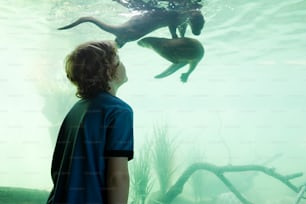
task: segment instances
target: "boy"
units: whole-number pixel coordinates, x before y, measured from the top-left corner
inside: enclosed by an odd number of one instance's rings
[[[99,42],[91,42],[85,43],[77,47],[71,54],[67,56],[65,69],[68,78],[77,88],[77,96],[81,99],[74,105],[66,116],[61,126],[53,156],[51,172],[54,186],[48,199],[48,204],[66,203],[71,204],[127,204],[129,185],[128,160],[133,159],[133,112],[130,106],[116,96],[118,88],[127,81],[126,71],[124,65],[120,62],[114,42],[108,41],[101,41]]]

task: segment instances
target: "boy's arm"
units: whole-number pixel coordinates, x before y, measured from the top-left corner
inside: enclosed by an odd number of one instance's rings
[[[107,200],[107,204],[127,204],[129,191],[129,181],[128,162],[128,158],[126,157],[110,157],[105,161],[107,161],[106,170]]]

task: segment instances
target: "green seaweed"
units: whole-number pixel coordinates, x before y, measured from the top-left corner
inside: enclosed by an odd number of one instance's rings
[[[174,166],[174,156],[175,150],[173,140],[169,139],[168,129],[166,125],[158,127],[154,127],[153,137],[143,145],[143,149],[139,151],[131,165],[131,198],[133,204],[140,204],[149,203],[158,202],[158,200],[164,196],[168,189],[171,184],[172,177],[175,170]],[[156,176],[159,186],[157,192],[151,192],[153,188],[153,176]]]
[[[131,179],[132,203],[135,204],[144,204],[146,199],[150,193],[150,192],[152,188],[152,182],[150,169],[151,169],[150,161],[148,157],[149,153],[149,147],[141,150],[135,160],[132,162],[131,167]]]
[[[154,130],[154,138],[152,156],[154,168],[155,171],[157,176],[160,188],[160,192],[164,194],[166,193],[171,183],[172,177],[175,170],[174,166],[174,156],[175,150],[173,140],[170,140],[168,133],[168,129],[165,125],[161,127],[155,127]]]

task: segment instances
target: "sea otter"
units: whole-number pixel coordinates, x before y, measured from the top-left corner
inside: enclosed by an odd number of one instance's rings
[[[172,39],[152,37],[147,37],[138,41],[138,45],[145,47],[150,48],[157,52],[162,57],[174,63],[166,69],[166,70],[159,74],[154,77],[157,78],[163,78],[168,76],[172,74],[187,64],[190,64],[189,70],[181,75],[181,82],[187,82],[189,76],[196,67],[199,62],[204,56],[204,49],[202,45],[198,40],[190,38],[178,38]]]
[[[106,24],[106,23],[100,21],[93,17],[81,17],[76,21],[66,26],[59,28],[59,30],[68,29],[78,25],[85,22],[90,22],[94,24],[103,30],[111,33],[117,36],[115,40],[118,46],[118,47],[122,47],[126,42],[133,41],[137,40],[149,33],[153,31],[162,27],[168,27],[170,31],[172,38],[177,38],[176,28],[178,29],[181,37],[185,37],[184,36],[188,23],[191,27],[193,35],[200,35],[201,31],[204,26],[205,21],[203,16],[200,10],[174,11],[158,10],[150,11],[134,16],[126,22],[120,25],[115,26]]]

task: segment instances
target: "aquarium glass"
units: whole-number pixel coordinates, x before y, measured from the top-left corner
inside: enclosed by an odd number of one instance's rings
[[[134,113],[135,157],[129,164],[130,180],[129,203],[218,204],[245,203],[268,204],[305,204],[306,162],[306,0],[279,1],[275,0],[256,1],[236,0],[205,0],[199,1],[185,0],[191,4],[202,4],[200,9],[205,19],[205,24],[200,35],[194,35],[188,25],[184,37],[197,39],[205,49],[204,55],[186,82],[181,82],[181,75],[189,70],[188,64],[165,78],[153,78],[173,64],[152,49],[140,46],[134,39],[119,49],[119,55],[126,68],[129,80],[119,90],[117,95],[132,106]],[[67,79],[64,69],[64,59],[77,45],[89,41],[115,39],[115,35],[105,31],[90,23],[84,23],[68,30],[56,30],[84,16],[92,16],[110,25],[120,25],[141,12],[127,7],[117,1],[105,0],[13,0],[0,2],[0,56],[1,60],[0,83],[1,98],[0,115],[0,203],[43,203],[52,187],[51,174],[51,161],[58,130],[66,113],[78,99],[75,95],[76,89]],[[172,38],[168,28],[164,27],[149,32],[145,37]],[[167,1],[159,1],[161,7],[168,6]],[[147,5],[157,1],[142,0]],[[174,6],[185,1],[173,1]],[[190,50],[180,54],[188,56]],[[135,0],[122,2],[139,2]]]

